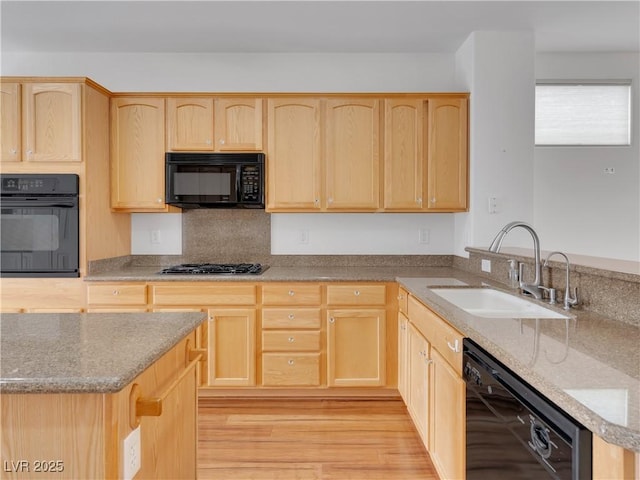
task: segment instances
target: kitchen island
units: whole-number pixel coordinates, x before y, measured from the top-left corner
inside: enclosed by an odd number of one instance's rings
[[[58,479],[125,478],[125,464],[141,463],[137,478],[196,478],[196,366],[203,354],[195,349],[195,330],[206,318],[203,313],[119,313],[53,314],[3,314],[0,323],[1,342],[0,391],[2,395],[2,478],[54,478]],[[141,438],[125,451],[125,439],[134,431]]]

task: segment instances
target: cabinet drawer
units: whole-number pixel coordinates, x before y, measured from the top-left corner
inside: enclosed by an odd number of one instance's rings
[[[184,284],[182,285],[153,285],[151,288],[152,301],[154,305],[175,305],[208,306],[223,305],[227,306],[242,305],[253,306],[256,302],[256,289],[255,285],[244,285],[240,284],[232,285],[213,285],[191,284]]]
[[[262,345],[263,351],[319,351],[321,347],[320,332],[312,331],[263,331],[262,336]]]
[[[279,354],[281,353],[264,353],[262,356],[263,363],[262,372],[262,384],[265,386],[320,386],[320,353]]]
[[[409,315],[410,320],[432,345],[456,371],[460,376],[462,371],[462,345],[463,335],[453,328],[448,323],[417,300],[410,296],[408,303]]]
[[[262,300],[264,305],[319,305],[321,302],[321,292],[320,285],[314,284],[285,284],[263,285],[262,290]]]
[[[147,301],[146,290],[146,284],[102,284],[98,285],[87,285],[87,301],[89,305],[146,305]]]
[[[375,285],[344,284],[346,285],[329,285],[327,288],[327,305],[385,305],[386,301],[386,288],[385,284]]]
[[[293,329],[319,329],[321,325],[321,316],[320,309],[273,309],[264,309],[262,313],[262,329],[280,329],[284,328]]]

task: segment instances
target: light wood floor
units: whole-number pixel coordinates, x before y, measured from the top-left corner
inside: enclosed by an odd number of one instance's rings
[[[400,400],[325,400],[311,399],[293,400],[265,399],[247,400],[200,398],[199,410],[198,478],[202,480],[276,480],[437,480],[438,476],[411,422],[405,407]]]

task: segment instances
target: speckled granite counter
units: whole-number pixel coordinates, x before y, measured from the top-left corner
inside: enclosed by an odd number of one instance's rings
[[[471,338],[573,417],[607,441],[640,453],[640,338],[640,327],[610,320],[586,311],[572,310],[570,319],[539,319],[481,318],[467,313],[434,293],[434,287],[466,284],[477,287],[487,283],[468,275],[454,276],[448,279],[402,277],[397,280],[412,294],[440,315],[467,337]]]
[[[464,335],[470,337],[576,419],[607,441],[640,452],[640,328],[635,326],[607,319],[600,315],[582,310],[571,310],[571,320],[530,320],[480,318],[468,314],[433,293],[431,289],[440,286],[477,286],[488,285],[504,289],[500,284],[462,270],[450,267],[436,267],[384,266],[374,267],[320,266],[272,267],[259,276],[179,275],[158,275],[159,266],[123,266],[87,276],[85,281],[144,281],[151,282],[174,281],[229,281],[248,282],[297,281],[398,281],[414,295],[446,319]]]
[[[206,319],[205,313],[100,313],[72,314],[3,314],[0,318],[0,351],[1,355],[0,372],[0,393],[115,393],[123,388]]]

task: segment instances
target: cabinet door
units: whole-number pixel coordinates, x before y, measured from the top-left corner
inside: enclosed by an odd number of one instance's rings
[[[430,397],[432,404],[432,411],[431,434],[429,451],[432,459],[441,478],[464,478],[465,464],[465,383],[461,378],[439,353],[437,349],[432,348],[431,353],[433,367],[430,386]]]
[[[82,88],[80,84],[64,83],[51,83],[43,84],[32,83],[23,85],[23,148],[25,160],[37,162],[63,162],[80,161],[82,153],[81,142],[81,94]]]
[[[256,332],[255,309],[240,309],[209,309],[208,334],[208,353],[209,357],[208,366],[208,386],[255,386],[256,347],[255,330]]]
[[[424,142],[425,132],[424,127],[425,101],[419,100],[386,99],[385,104],[385,118],[384,133],[385,137],[384,156],[384,210],[421,210],[423,202],[425,154],[424,149]]]
[[[213,98],[167,98],[167,150],[172,151],[213,151],[213,127],[214,121],[213,110]]]
[[[428,100],[428,121],[427,188],[427,209],[431,211],[463,211],[468,209],[467,197],[468,175],[468,99],[450,98],[438,98]]]
[[[401,312],[398,315],[398,390],[405,404],[408,405],[409,399],[409,378],[408,373],[409,347],[408,343],[409,339],[408,332],[408,319]]]
[[[386,341],[385,309],[343,309],[327,311],[327,344],[328,386],[384,386],[386,381]]]
[[[243,151],[260,151],[263,147],[263,131],[262,112],[263,98],[222,98],[215,101],[215,135],[216,143],[214,148],[218,151],[228,151],[232,150]]]
[[[165,178],[164,171],[164,98],[114,98],[111,104],[112,208],[136,211],[162,211],[166,209],[164,201]]]
[[[325,157],[326,171],[326,210],[377,210],[380,205],[380,159],[380,101],[376,99],[333,99],[327,101],[325,130],[326,136],[326,153]]]
[[[0,161],[5,162],[15,162],[21,160],[21,144],[20,136],[21,130],[21,86],[17,83],[9,83],[1,82],[0,87]]]
[[[430,449],[429,440],[429,426],[430,422],[429,407],[429,391],[430,363],[429,354],[430,346],[426,339],[417,331],[413,325],[409,324],[409,338],[408,342],[409,352],[408,356],[409,384],[409,397],[408,410],[413,419],[415,425],[427,449]]]
[[[268,211],[316,211],[320,209],[321,178],[320,110],[320,100],[304,98],[268,99],[268,145],[267,168],[267,203],[266,207]]]

